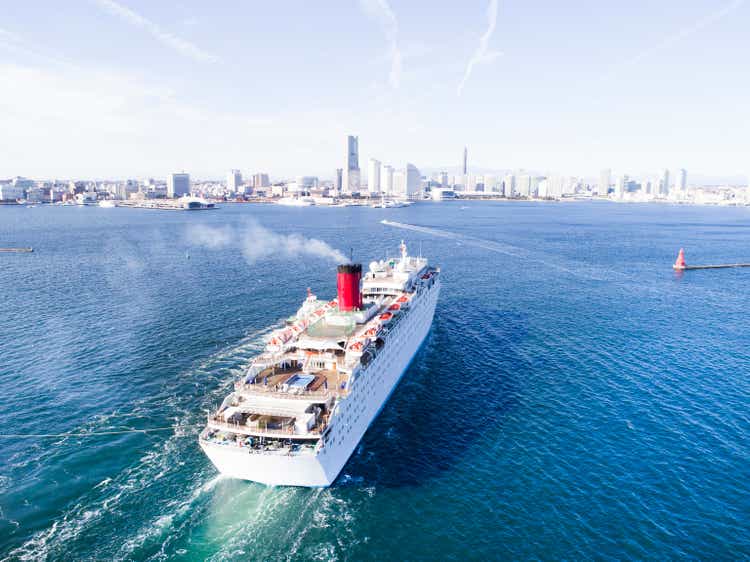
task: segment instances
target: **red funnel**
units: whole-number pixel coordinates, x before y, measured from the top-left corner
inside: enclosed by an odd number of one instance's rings
[[[681,248],[679,251],[677,258],[674,264],[673,263],[673,268],[676,270],[682,270],[686,269],[686,263],[684,255],[684,250]]]

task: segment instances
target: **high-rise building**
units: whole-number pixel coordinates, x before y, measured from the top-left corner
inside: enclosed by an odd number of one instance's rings
[[[360,187],[360,176],[358,146],[358,137],[349,135],[347,138],[347,147],[346,164],[343,170],[342,187],[344,192],[349,193],[358,192]]]
[[[465,177],[468,173],[468,151],[467,147],[464,148],[463,157],[463,165],[462,172]]]
[[[406,178],[406,185],[405,194],[407,198],[416,198],[422,189],[421,182],[421,173],[413,164],[407,163],[405,172]]]
[[[606,197],[608,194],[611,183],[611,169],[603,169],[600,173],[598,188],[598,192],[599,196]]]
[[[184,173],[173,173],[169,175],[167,185],[167,196],[170,198],[175,198],[190,194],[190,174]]]
[[[380,175],[381,163],[378,159],[370,158],[368,168],[368,190],[371,194],[376,193],[380,190],[380,182],[381,184]]]
[[[516,187],[518,195],[525,197],[531,197],[531,175],[520,175],[517,179]]]
[[[622,199],[625,189],[624,187],[627,180],[626,176],[619,176],[616,178],[614,195],[616,199]]]
[[[228,172],[227,181],[227,191],[234,193],[240,191],[240,186],[242,186],[242,175],[240,171],[233,169]]]
[[[504,196],[508,198],[513,197],[516,193],[516,178],[512,173],[504,177],[503,186]]]
[[[660,190],[660,194],[664,196],[668,196],[670,189],[670,177],[669,170],[665,168],[662,171],[661,175]]]
[[[380,181],[380,191],[388,195],[392,195],[394,187],[394,170],[392,166],[383,164],[382,163],[379,177]]]
[[[393,170],[393,188],[391,194],[396,197],[405,198],[407,193],[407,176],[405,170]]]
[[[343,172],[343,168],[337,168],[336,170],[336,174],[334,182],[334,190],[339,194],[342,190]]]
[[[264,173],[256,173],[253,177],[253,188],[256,189],[262,188],[266,188],[270,186],[270,182],[268,174]]]
[[[679,169],[677,173],[677,178],[676,189],[681,192],[685,192],[687,188],[687,171],[684,169]]]
[[[448,187],[448,173],[444,171],[439,173],[439,180],[442,187]]]

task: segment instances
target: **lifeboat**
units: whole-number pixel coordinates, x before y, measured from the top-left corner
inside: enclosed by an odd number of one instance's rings
[[[392,311],[396,311],[400,310],[400,305],[397,303],[395,303],[390,306],[389,306],[388,310]]]
[[[377,328],[373,328],[375,327],[368,329],[364,334],[365,336],[370,337],[375,336],[377,333]]]
[[[393,316],[393,314],[389,312],[382,313],[379,318],[381,319],[379,320],[386,322],[391,320]]]
[[[325,314],[325,310],[324,309],[320,309],[316,311],[315,312],[314,314],[318,317],[320,317],[324,315]]]
[[[408,302],[409,298],[405,295],[404,295],[398,299],[397,302],[400,303],[404,303]]]
[[[353,351],[361,351],[363,348],[363,342],[359,341],[356,342],[350,346],[350,349]]]
[[[327,303],[329,307],[335,307],[337,303],[335,300],[332,300]]]

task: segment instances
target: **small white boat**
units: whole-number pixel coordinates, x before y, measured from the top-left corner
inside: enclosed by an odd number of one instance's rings
[[[316,205],[314,199],[310,197],[298,197],[288,196],[290,197],[285,197],[278,200],[276,204],[287,206],[291,206],[304,207]]]

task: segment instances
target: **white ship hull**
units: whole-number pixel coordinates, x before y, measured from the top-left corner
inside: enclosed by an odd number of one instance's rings
[[[272,485],[315,487],[326,487],[333,483],[395,388],[424,341],[431,327],[440,288],[439,280],[419,298],[414,300],[409,312],[392,333],[386,350],[376,356],[365,372],[354,384],[349,395],[341,401],[336,413],[332,418],[324,446],[314,453],[290,455],[284,453],[254,452],[237,447],[201,441],[201,446],[214,465],[223,474],[232,477]]]

